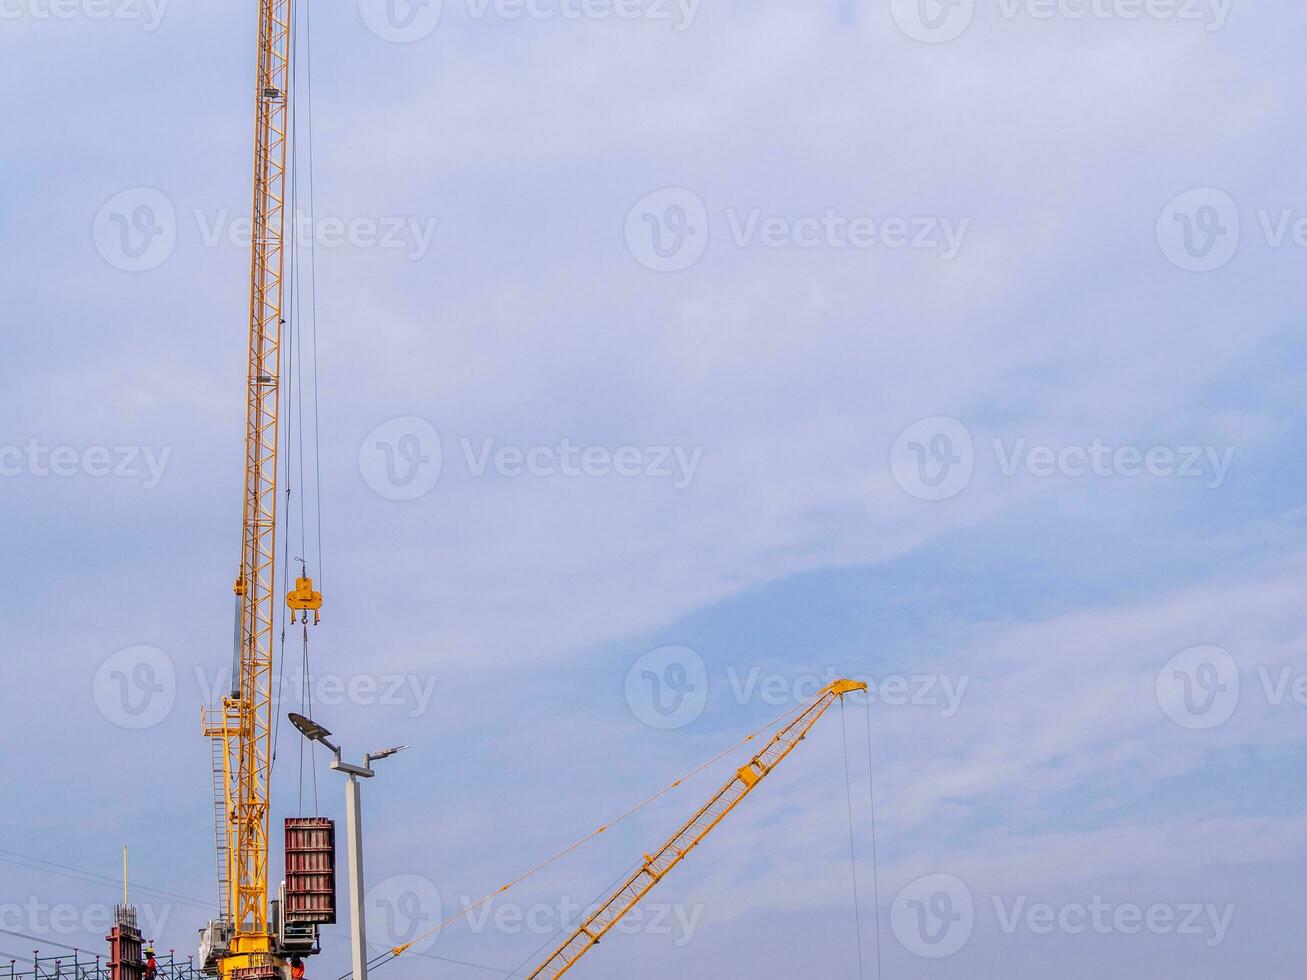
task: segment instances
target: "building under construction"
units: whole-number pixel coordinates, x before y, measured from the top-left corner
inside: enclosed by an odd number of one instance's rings
[[[203,974],[191,953],[179,958],[176,950],[169,949],[166,956],[158,956],[141,932],[135,907],[120,904],[114,908],[114,923],[106,937],[106,952],[94,953],[71,947],[58,954],[43,954],[39,948],[23,959],[0,957],[0,980],[202,980]]]

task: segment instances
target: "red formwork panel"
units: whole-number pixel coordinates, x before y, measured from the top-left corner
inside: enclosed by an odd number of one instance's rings
[[[143,938],[138,926],[137,915],[135,906],[116,906],[114,924],[107,938],[110,947],[109,960],[109,977],[113,980],[142,980],[144,972],[143,951]]]
[[[329,925],[337,922],[335,842],[335,823],[329,818],[313,817],[309,818],[288,818],[285,822],[285,850],[286,898],[283,916],[287,923]]]

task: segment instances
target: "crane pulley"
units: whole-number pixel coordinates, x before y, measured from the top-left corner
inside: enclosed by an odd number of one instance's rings
[[[307,624],[309,611],[313,612],[313,623],[317,626],[320,622],[320,613],[324,600],[321,592],[314,590],[314,583],[312,578],[306,575],[302,575],[296,578],[296,586],[287,596],[287,604],[291,612],[291,620],[293,624],[296,620],[296,614],[301,614],[300,621]]]

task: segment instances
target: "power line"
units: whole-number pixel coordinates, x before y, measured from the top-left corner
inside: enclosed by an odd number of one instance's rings
[[[92,872],[5,849],[0,849],[0,862],[6,863],[36,871],[54,874],[79,880],[92,884],[112,886],[120,889],[123,883],[121,879]],[[210,908],[209,904],[177,893],[141,885],[133,881],[133,891],[146,893],[172,901],[205,909]],[[27,864],[22,862],[34,862],[35,864]]]
[[[83,948],[59,942],[48,938],[44,938],[26,934],[21,932],[0,928],[0,933],[18,938],[22,938],[48,946],[54,946],[74,952],[89,952]]]
[[[121,888],[122,880],[0,848],[0,861],[40,872],[82,881],[87,883]],[[194,898],[143,885],[133,880],[132,887],[134,892],[150,893],[180,903],[209,911],[212,904]],[[452,959],[429,953],[413,953],[424,958],[502,975],[502,968]],[[43,944],[81,951],[86,950],[49,940],[1,929],[0,932],[39,942]],[[16,860],[4,857],[5,853],[46,867],[23,864]],[[0,956],[7,956],[27,962],[32,962],[31,957],[15,957],[0,950]],[[344,933],[322,930],[327,934],[344,938]],[[379,948],[382,944],[370,943]]]

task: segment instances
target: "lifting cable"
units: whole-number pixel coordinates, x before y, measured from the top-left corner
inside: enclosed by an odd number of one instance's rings
[[[877,847],[876,818],[876,808],[874,786],[874,757],[872,735],[872,702],[870,689],[866,696],[866,727],[868,762],[868,779],[870,810],[870,838],[872,858],[873,901],[876,943],[876,980],[882,980],[882,947],[879,878]]]
[[[290,60],[289,81],[292,96],[288,108],[289,118],[287,128],[290,135],[290,164],[287,171],[288,191],[283,206],[283,223],[286,200],[291,203],[292,213],[290,249],[282,249],[287,258],[283,287],[286,297],[284,314],[281,323],[283,335],[282,350],[279,355],[285,365],[279,382],[284,379],[279,395],[283,403],[279,411],[285,432],[282,472],[285,532],[281,537],[282,546],[280,591],[283,596],[289,592],[289,578],[293,489],[294,427],[290,424],[294,405],[292,394],[296,380],[296,360],[295,329],[298,319],[297,287],[299,270],[297,240],[293,215],[298,195],[296,182],[298,140],[293,137],[296,125],[295,98],[295,51],[293,47],[287,54]],[[286,690],[286,669],[287,607],[283,602],[280,606],[279,645],[280,649],[277,695]],[[274,704],[275,719],[269,781],[274,773],[280,746],[281,712]],[[297,740],[300,781],[300,815],[302,811],[304,749],[302,740]],[[297,4],[292,3],[290,11],[292,38]],[[284,290],[286,281],[291,286]]]
[[[858,881],[858,872],[855,839],[855,831],[851,774],[849,762],[849,746],[847,722],[844,697],[840,699],[844,770],[846,783],[850,857],[851,864],[855,927],[857,940],[858,974],[860,980],[864,977],[863,968],[864,961],[862,933],[862,922]]]
[[[781,721],[795,714],[800,714],[823,695],[819,691],[796,707],[788,710],[739,741],[606,824],[529,870],[517,876],[501,887],[414,937],[406,943],[379,955],[366,964],[369,970],[388,964],[417,943],[465,917],[474,911],[561,860],[623,821],[665,796],[744,745],[777,727]],[[338,980],[350,980],[352,971],[341,976]]]
[[[304,150],[304,209],[300,215],[299,178],[295,179],[295,195],[292,230],[297,231],[301,215],[309,234],[303,257],[299,262],[295,285],[297,307],[304,310],[297,349],[299,380],[297,391],[297,416],[301,494],[300,503],[300,538],[304,556],[309,556],[310,521],[307,514],[308,488],[304,475],[304,454],[306,449],[304,397],[306,384],[311,387],[312,437],[311,459],[314,505],[313,522],[316,526],[316,547],[313,553],[315,577],[320,585],[325,581],[322,539],[320,426],[316,316],[317,308],[316,269],[316,216],[311,43],[311,4],[304,2],[302,15],[299,0],[295,0],[292,6],[298,20],[303,20],[303,27],[294,33],[302,46],[303,82],[295,86],[293,151],[298,169],[299,119],[303,114]],[[301,252],[298,236],[294,235],[291,244],[297,255]],[[303,113],[299,108],[298,98],[302,91]],[[306,340],[310,350],[305,353]]]
[[[872,706],[871,695],[867,693],[865,713],[868,769],[868,781],[870,812],[870,837],[872,868],[873,904],[872,910],[875,925],[876,975],[877,980],[882,980],[882,940],[880,914],[880,896],[877,845],[874,778],[874,758],[871,721]],[[850,854],[858,960],[858,975],[860,979],[864,977],[864,953],[857,859],[848,731],[843,698],[841,698],[841,723],[844,745],[844,762],[848,810]]]
[[[312,464],[316,530],[316,572],[319,590],[324,587],[321,499],[322,482],[320,444],[318,371],[316,319],[316,216],[312,86],[311,3],[303,3],[303,30],[295,35],[302,38],[305,69],[304,83],[307,183],[307,212],[310,235],[307,252],[309,293],[307,322],[312,354],[309,366],[309,379],[312,387],[313,435]],[[304,651],[303,662],[304,704],[308,718],[313,716],[307,621],[303,633]],[[312,743],[311,748],[314,814],[320,814],[318,791],[317,743]],[[301,538],[304,552],[307,556],[308,523],[302,513],[306,496],[301,476]],[[301,454],[304,450],[303,425],[304,413],[300,408]],[[301,364],[299,395],[303,398],[304,372]],[[303,358],[303,330],[298,349]],[[292,7],[299,8],[298,0],[293,0]]]
[[[312,236],[303,247],[300,238],[300,214],[307,214],[310,231],[315,220],[312,118],[312,78],[308,7],[295,0],[291,3],[292,33],[298,44],[291,50],[289,124],[290,145],[289,186],[290,240],[287,247],[286,294],[283,406],[285,441],[284,484],[285,488],[281,594],[289,594],[292,546],[297,540],[305,575],[311,558],[315,558],[314,571],[322,581],[321,472],[318,395],[316,318],[316,267]],[[318,813],[317,746],[298,739],[299,815],[304,816],[305,776],[305,752],[309,755],[314,814]],[[311,679],[308,629],[304,627],[300,657],[300,705],[307,716],[312,718]],[[283,604],[280,613],[280,664],[278,696],[287,691],[287,607]],[[305,465],[306,450],[311,446],[312,489],[315,499],[316,555],[310,550],[307,502],[310,488]],[[311,386],[312,444],[305,435],[305,385]],[[276,762],[282,711],[277,711],[272,762]],[[301,115],[305,137],[304,166],[300,162]],[[307,365],[305,352],[306,328],[311,351]],[[303,21],[303,39],[293,22]],[[298,509],[293,506],[296,488],[299,496]],[[303,96],[299,79],[303,62]],[[301,170],[307,171],[307,182],[301,179]]]
[[[312,386],[313,426],[313,453],[317,557],[316,571],[320,586],[325,584],[325,561],[323,552],[319,392],[318,383],[318,342],[316,328],[317,291],[316,286],[316,235],[309,253],[309,334],[311,345],[311,360],[310,375]],[[310,5],[306,4],[304,18],[305,82],[308,186],[308,208],[311,230],[316,223],[313,139],[312,65],[311,58]]]
[[[307,717],[312,718],[312,694],[309,673],[309,646],[308,625],[304,624],[301,668],[302,676],[300,697]],[[320,812],[318,792],[316,743],[312,743],[308,746],[310,755],[313,807],[313,814],[317,816]],[[304,767],[303,763],[304,747],[301,744],[299,778],[299,816],[304,816],[303,798],[304,794]]]

